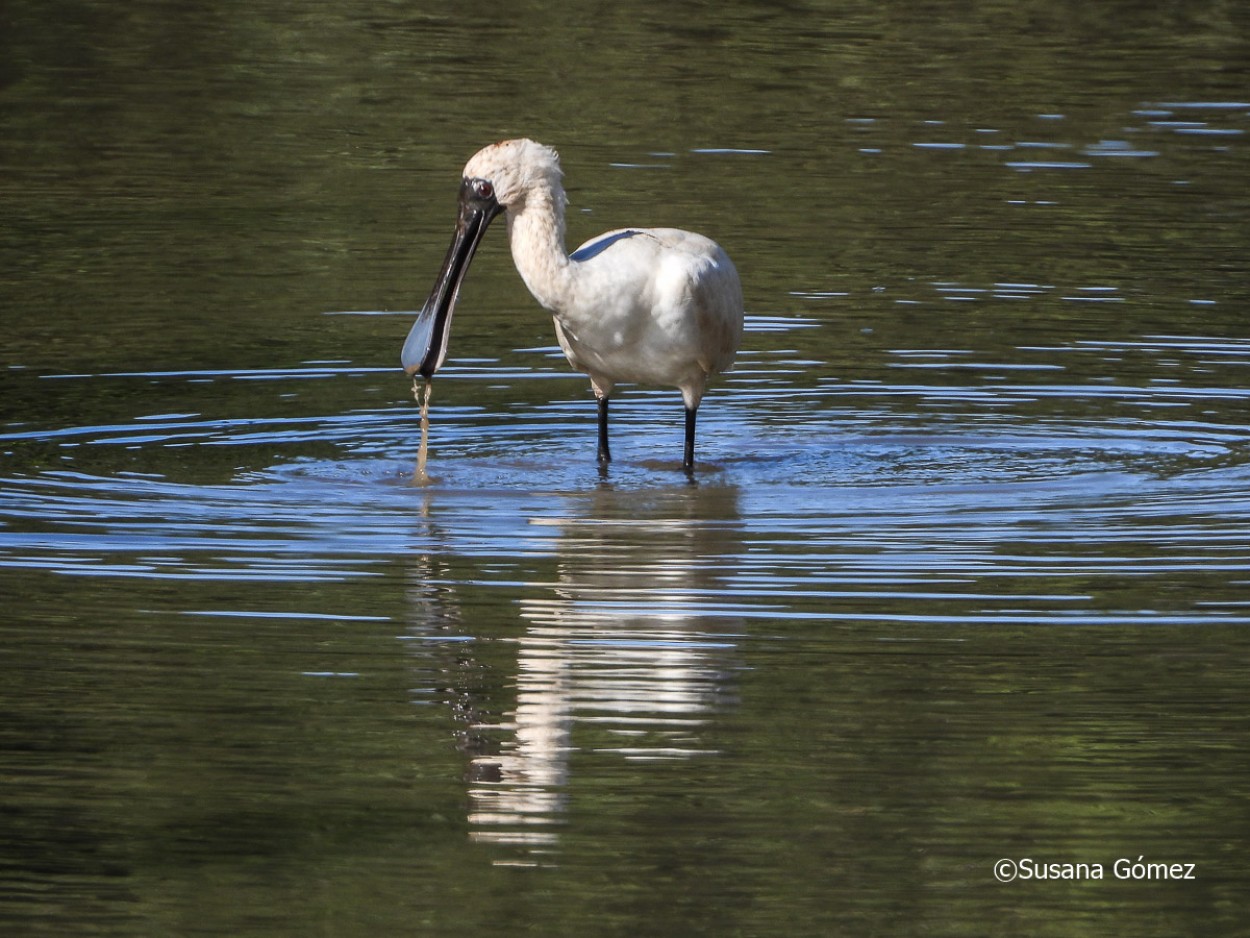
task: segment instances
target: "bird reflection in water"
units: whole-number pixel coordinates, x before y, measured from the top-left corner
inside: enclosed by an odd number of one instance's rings
[[[463,679],[452,704],[463,727],[459,742],[470,756],[467,779],[473,840],[522,847],[538,855],[556,845],[571,795],[570,760],[573,753],[617,756],[632,761],[680,760],[715,754],[703,737],[707,723],[732,702],[731,684],[740,620],[718,600],[741,545],[735,489],[702,487],[624,496],[609,489],[573,499],[570,516],[531,518],[535,539],[525,547],[555,554],[550,576],[516,587],[523,631],[515,637],[514,705],[488,699],[501,681],[482,677],[482,663],[461,660],[455,671]],[[444,605],[423,606],[421,630],[462,619]]]

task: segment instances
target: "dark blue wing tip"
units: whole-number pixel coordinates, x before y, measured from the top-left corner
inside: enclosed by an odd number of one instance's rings
[[[613,244],[620,240],[638,235],[640,232],[633,230],[623,230],[603,236],[581,247],[570,255],[571,260],[582,262],[590,259],[601,253]]]

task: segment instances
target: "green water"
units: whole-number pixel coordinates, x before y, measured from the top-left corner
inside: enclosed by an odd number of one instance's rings
[[[15,3],[0,11],[0,923],[4,935],[1153,935],[1224,935],[1245,931],[1250,659],[1250,391],[1247,13],[1226,3],[1144,8],[1058,4],[554,5]],[[418,421],[398,352],[452,233],[460,166],[483,144],[518,134],[558,147],[567,174],[570,246],[620,225],[688,226],[724,244],[743,277],[748,326],[738,364],[704,399],[695,484],[681,472],[681,405],[672,389],[623,388],[615,399],[612,469],[596,467],[593,399],[511,266],[502,225],[489,233],[467,281],[433,404],[430,487],[410,487]],[[995,879],[998,860],[1085,865],[1082,879]],[[1116,861],[1194,864],[1191,880],[1118,878]]]

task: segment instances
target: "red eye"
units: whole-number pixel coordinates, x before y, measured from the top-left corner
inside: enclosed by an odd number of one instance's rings
[[[474,182],[474,192],[479,198],[488,199],[494,196],[494,190],[493,185],[488,181],[483,179],[479,179]]]

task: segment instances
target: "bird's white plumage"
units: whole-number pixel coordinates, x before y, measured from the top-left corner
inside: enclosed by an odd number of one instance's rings
[[[466,163],[464,177],[489,180],[506,214],[512,254],[519,273],[538,302],[553,314],[559,342],[572,367],[588,374],[597,394],[605,399],[618,381],[679,387],[688,410],[697,408],[709,376],[730,370],[742,336],[743,302],[738,274],[725,252],[709,238],[676,228],[622,229],[593,238],[569,255],[564,246],[564,212],[566,201],[557,152],[531,140],[508,140],[482,149]]]

